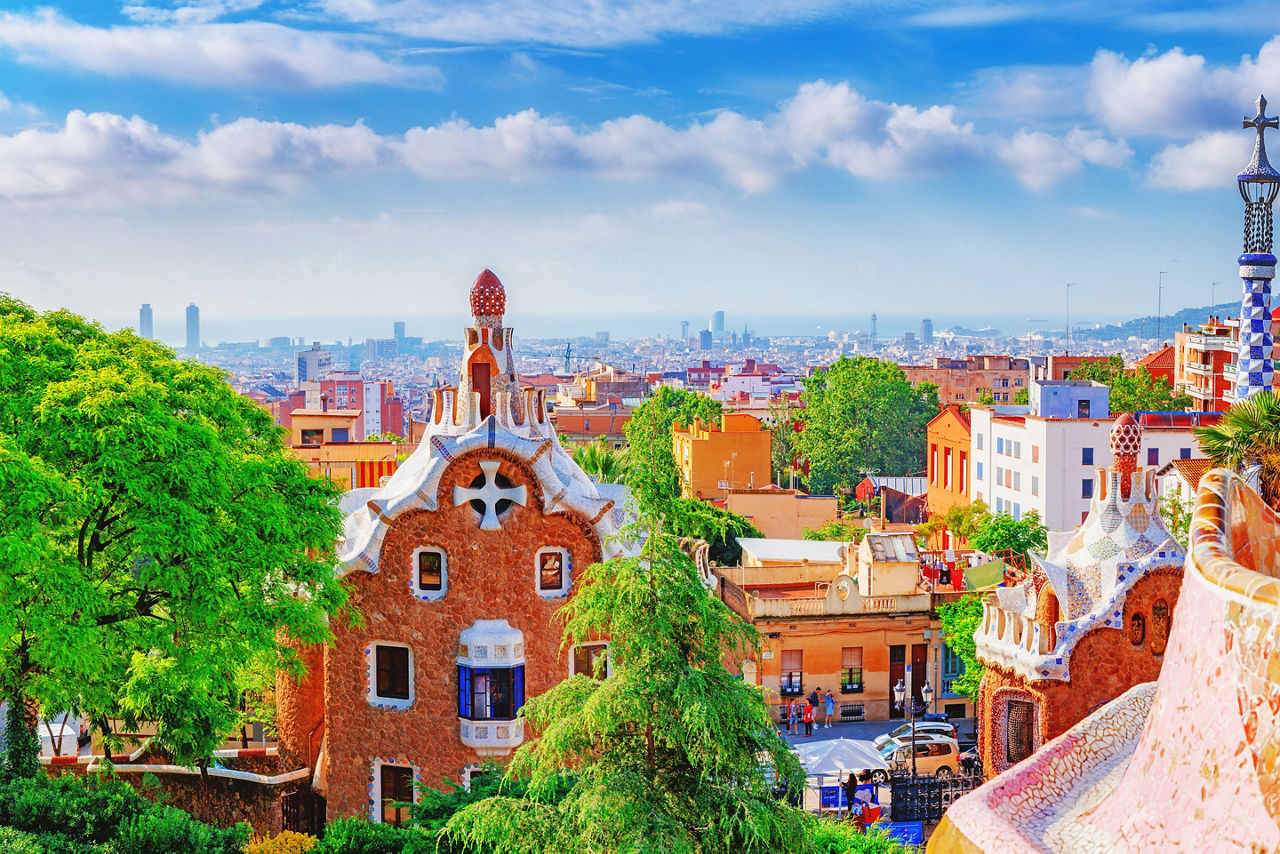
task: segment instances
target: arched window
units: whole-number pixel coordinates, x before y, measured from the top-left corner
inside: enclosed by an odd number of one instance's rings
[[[1162,655],[1165,651],[1171,623],[1171,615],[1168,603],[1161,598],[1152,605],[1151,650],[1154,655]]]

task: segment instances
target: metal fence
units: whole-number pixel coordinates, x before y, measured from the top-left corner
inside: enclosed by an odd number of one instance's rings
[[[890,780],[892,821],[916,821],[937,822],[954,801],[981,785],[984,781],[981,775],[956,775],[944,777],[913,777],[908,774],[894,774]]]

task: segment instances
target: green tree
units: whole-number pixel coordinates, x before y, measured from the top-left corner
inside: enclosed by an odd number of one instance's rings
[[[989,553],[1007,550],[1027,557],[1032,549],[1043,552],[1047,549],[1047,528],[1041,523],[1038,513],[1033,510],[1024,514],[1020,520],[1015,520],[1011,514],[1003,513],[985,515],[977,525],[977,530],[969,539],[972,548]]]
[[[1110,388],[1109,409],[1114,413],[1150,411],[1184,411],[1193,404],[1191,398],[1184,394],[1174,394],[1165,378],[1153,378],[1145,366],[1140,366],[1131,371],[1125,368],[1123,359],[1119,354],[1110,356],[1105,362],[1087,362],[1069,373],[1068,378],[1075,380],[1089,380],[1103,383]]]
[[[806,379],[802,397],[804,404],[804,428],[798,437],[798,451],[809,460],[811,491],[829,495],[834,489],[852,487],[861,481],[863,469],[873,469],[885,474],[908,474],[925,468],[926,425],[938,412],[937,387],[925,382],[913,388],[898,365],[867,357],[841,358],[826,370]]]
[[[1189,548],[1189,531],[1194,503],[1180,500],[1175,494],[1161,494],[1158,499],[1158,506],[1161,517],[1166,529],[1177,543],[1185,549]]]
[[[693,391],[660,386],[651,397],[633,411],[626,428],[629,447],[626,481],[637,501],[646,506],[657,508],[681,496],[681,475],[674,456],[673,443],[673,425],[678,421],[687,425],[697,418],[705,422],[717,422],[723,409],[719,402]]]
[[[1029,405],[1029,390],[1024,387],[1017,390],[1014,396],[1013,403],[1017,405]]]
[[[340,530],[339,491],[327,480],[309,478],[306,467],[286,451],[283,433],[260,406],[234,392],[219,369],[176,359],[170,349],[127,332],[111,333],[68,312],[38,313],[21,303],[0,295],[0,494],[0,685],[4,696],[36,700],[46,714],[73,709],[101,726],[110,717],[156,722],[158,742],[181,763],[206,763],[211,749],[239,724],[238,695],[249,671],[297,664],[282,636],[310,644],[329,638],[328,620],[343,610],[346,592],[334,575],[334,545]]]
[[[981,622],[982,614],[982,601],[980,595],[970,594],[950,603],[941,605],[937,608],[944,641],[949,649],[963,661],[965,671],[953,684],[953,690],[965,694],[976,704],[984,667],[976,656],[975,634]]]
[[[781,401],[770,404],[771,422],[770,428],[771,438],[771,462],[774,476],[779,484],[786,486],[789,482],[789,476],[796,467],[794,463],[796,458],[798,433],[796,429],[799,419],[797,410],[785,396]]]
[[[586,473],[593,476],[601,483],[622,483],[625,477],[627,461],[625,452],[611,448],[603,436],[593,442],[574,446],[571,451],[571,456]]]
[[[936,533],[945,529],[962,541],[968,541],[977,533],[985,519],[990,515],[988,506],[979,499],[967,504],[952,506],[943,513],[933,515],[927,521],[916,527],[916,534],[925,542]]]
[[[859,524],[837,520],[831,520],[815,529],[807,527],[803,529],[803,539],[810,540],[825,541],[860,542],[867,532],[866,528]]]
[[[980,405],[994,405],[996,402],[993,392],[988,388],[978,388],[977,398],[976,403]]]
[[[1259,467],[1258,475],[1262,498],[1273,508],[1280,509],[1280,399],[1269,389],[1232,405],[1217,424],[1193,430],[1201,447],[1216,466],[1228,468],[1242,474],[1255,466]]]
[[[647,512],[640,528],[627,532],[628,540],[641,543],[640,554],[591,565],[577,594],[563,608],[566,645],[580,638],[611,637],[612,674],[608,679],[574,676],[526,703],[521,713],[540,734],[518,749],[505,774],[511,783],[528,780],[525,796],[499,795],[465,807],[448,821],[445,833],[456,841],[501,852],[735,852],[814,851],[814,818],[774,797],[763,773],[766,766],[776,769],[778,779],[797,784],[804,776],[796,758],[777,734],[762,692],[729,672],[723,662],[760,648],[758,632],[706,591],[691,560]]]

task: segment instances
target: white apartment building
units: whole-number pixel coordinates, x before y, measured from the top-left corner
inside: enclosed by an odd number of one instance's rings
[[[970,410],[971,436],[970,500],[982,499],[993,512],[1005,512],[1017,518],[1034,509],[1050,530],[1065,531],[1075,529],[1087,515],[1095,486],[1095,470],[1111,465],[1110,432],[1114,418],[1050,418],[1031,414],[1028,407],[972,406]],[[1143,455],[1138,464],[1159,467],[1175,459],[1197,459],[1205,457],[1189,427],[1143,426]]]

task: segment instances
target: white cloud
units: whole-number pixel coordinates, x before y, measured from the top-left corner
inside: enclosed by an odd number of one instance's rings
[[[150,3],[143,0],[137,3],[126,3],[121,10],[126,17],[142,23],[177,23],[181,24],[204,23],[232,14],[256,9],[264,4],[265,0],[175,0],[165,3]]]
[[[1062,138],[1055,137],[1041,131],[1019,130],[1013,137],[999,145],[997,152],[1000,159],[1008,165],[1022,184],[1033,191],[1040,192],[1079,172],[1087,164],[1120,168],[1132,157],[1132,151],[1123,140],[1109,140],[1096,131],[1074,128]]]
[[[32,13],[0,13],[0,44],[13,50],[21,62],[60,64],[111,76],[152,76],[209,87],[260,86],[291,88],[324,88],[367,83],[415,83],[438,86],[443,78],[435,67],[392,63],[341,35],[309,30],[300,30],[265,22],[180,24],[172,26],[125,26],[105,28],[82,25],[46,8]]]
[[[1120,54],[1099,50],[1091,65],[1087,102],[1094,115],[1111,131],[1122,134],[1184,138],[1237,123],[1240,115],[1251,107],[1259,92],[1280,91],[1280,35],[1263,44],[1256,57],[1245,56],[1235,66],[1211,66],[1203,56],[1185,53],[1181,48],[1132,60]]]
[[[700,224],[708,222],[712,219],[712,213],[710,208],[702,202],[674,199],[669,199],[649,207],[649,213],[654,219],[666,221],[676,221],[694,224]]]
[[[584,128],[528,109],[477,127],[458,117],[434,126],[411,128],[402,135],[380,135],[363,124],[310,126],[243,118],[200,133],[193,142],[169,135],[139,117],[73,111],[60,129],[31,129],[0,138],[0,198],[22,203],[63,203],[85,206],[174,204],[218,193],[291,192],[313,177],[351,170],[404,169],[430,182],[481,179],[514,182],[567,174],[623,180],[720,181],[746,194],[765,192],[793,173],[820,168],[838,169],[865,180],[925,177],[994,159],[1007,165],[1018,181],[1039,192],[1090,164],[1118,169],[1132,156],[1128,146],[1095,130],[1074,129],[1060,138],[1040,131],[1021,130],[1010,138],[976,132],[972,124],[958,121],[954,105],[921,107],[869,100],[845,83],[815,82],[802,85],[794,96],[759,118],[727,110],[678,128],[640,113]]]
[[[1151,186],[1174,190],[1221,189],[1229,184],[1236,174],[1248,164],[1254,141],[1253,135],[1238,131],[1221,131],[1202,135],[1187,144],[1170,144],[1153,157],[1148,169],[1147,180]]]
[[[1047,6],[1039,8],[1025,5],[985,4],[983,5],[963,5],[939,9],[915,15],[907,19],[908,23],[923,27],[952,28],[988,26],[1010,23],[1053,14],[1052,7]]]

